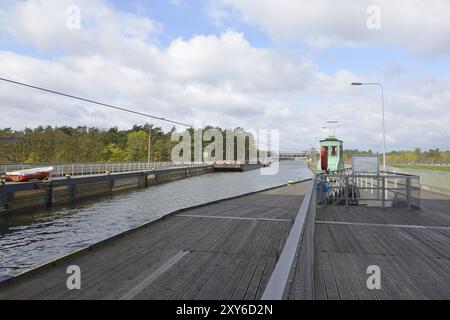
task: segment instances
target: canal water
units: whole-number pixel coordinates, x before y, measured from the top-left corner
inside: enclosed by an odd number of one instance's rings
[[[144,189],[140,189],[56,208],[9,216],[0,218],[0,281],[23,272],[28,269],[84,247],[88,246],[179,209],[281,185],[291,179],[298,180],[309,179],[312,175],[306,166],[295,161],[281,162],[277,175],[262,175],[260,170],[242,172],[216,173],[207,174],[156,186]],[[264,168],[260,169],[267,172],[274,168]]]

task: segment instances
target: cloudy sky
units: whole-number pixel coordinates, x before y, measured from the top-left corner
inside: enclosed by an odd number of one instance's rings
[[[350,87],[351,81],[380,82],[385,86],[387,150],[422,148],[450,149],[450,0],[346,0],[338,2],[330,0],[129,0],[54,0],[10,1],[0,0],[0,77],[58,90],[160,116],[198,125],[211,124],[226,128],[280,129],[281,149],[304,149],[316,144],[316,138],[328,135],[322,128],[327,120],[339,120],[342,126],[335,131],[348,148],[381,150],[381,92],[376,86]],[[0,82],[0,126],[19,129],[41,125],[80,125],[125,128],[148,121],[140,117]],[[168,124],[153,122],[166,129],[171,128]],[[80,13],[79,29],[77,23],[77,9]]]

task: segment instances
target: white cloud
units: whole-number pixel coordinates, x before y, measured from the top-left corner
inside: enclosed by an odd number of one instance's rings
[[[17,40],[52,53],[55,46],[66,51],[51,60],[33,58],[5,51],[1,52],[0,67],[3,76],[112,103],[133,107],[140,110],[190,123],[195,119],[228,127],[253,125],[252,118],[265,114],[268,107],[266,101],[252,98],[252,94],[256,95],[288,91],[305,87],[307,80],[314,74],[311,65],[298,59],[289,59],[272,50],[252,47],[240,32],[228,31],[219,36],[196,36],[188,40],[176,39],[166,48],[162,48],[147,40],[144,32],[136,32],[125,35],[118,31],[123,22],[122,15],[100,1],[85,6],[84,2],[79,4],[83,15],[97,17],[77,31],[59,30],[64,23],[54,12],[65,12],[59,2],[44,1],[14,3],[0,11],[1,16],[9,15],[8,24],[2,26],[3,30],[14,36]],[[103,108],[57,98],[55,103],[47,102],[45,110],[51,109],[53,116],[46,119],[54,123],[81,122],[87,109],[102,112]],[[16,105],[24,110],[22,125],[34,126],[46,120],[39,116],[44,108],[36,105],[36,101],[41,102],[42,93],[26,90],[27,99],[18,99]],[[4,102],[12,111],[14,97],[25,89],[2,84],[3,94],[11,96]],[[128,24],[137,29],[142,23],[145,31],[152,22],[126,14]],[[107,111],[105,116],[98,119],[97,124],[104,126],[113,124],[119,113]],[[72,115],[65,118],[63,108],[81,108],[79,117]],[[131,123],[138,120],[132,116],[121,117],[117,124]],[[43,20],[47,21],[47,26],[35,29]],[[72,32],[77,34],[69,41],[64,40]],[[89,119],[87,123],[96,124],[96,119]],[[32,107],[24,101],[33,101]],[[107,22],[109,26],[103,26],[103,22]]]
[[[118,13],[103,0],[35,0],[33,1],[7,2],[0,10],[0,27],[20,42],[36,46],[39,50],[46,51],[51,49],[62,50],[72,54],[87,54],[92,53],[93,49],[114,50],[114,40],[118,38],[128,45],[135,46],[136,40],[145,41],[149,39],[151,35],[160,31],[161,26],[148,18],[135,16],[127,13]],[[73,15],[67,11],[70,6],[77,6],[80,10],[81,29],[69,29],[67,23]]]
[[[367,75],[361,75],[344,69],[330,75],[319,71],[313,63],[284,52],[252,46],[242,33],[231,30],[223,32],[220,36],[197,35],[189,39],[176,39],[165,47],[152,40],[157,23],[145,18],[119,12],[101,1],[79,3],[85,15],[93,20],[73,36],[60,28],[61,21],[53,16],[61,1],[47,2],[13,2],[10,7],[0,7],[0,16],[9,15],[8,25],[0,24],[0,32],[7,32],[19,41],[40,48],[43,52],[52,54],[52,58],[39,58],[11,52],[6,48],[0,49],[0,72],[1,76],[79,95],[188,123],[214,124],[222,127],[277,128],[281,130],[282,146],[308,148],[314,141],[314,137],[326,134],[319,129],[330,117],[341,121],[346,127],[337,130],[349,147],[380,149],[380,105],[376,89],[349,87],[350,81],[371,80]],[[450,79],[433,77],[425,79],[401,75],[395,91],[388,87],[386,93],[388,144],[389,148],[445,147],[450,136],[450,114],[444,111],[450,98]],[[7,84],[0,83],[0,116],[8,126],[18,128],[49,124],[56,125],[82,125],[106,127],[116,125],[125,128],[148,119]],[[124,18],[131,31],[123,32]],[[38,26],[45,21],[48,25]]]
[[[261,27],[274,37],[299,40],[303,40],[315,46],[341,45],[359,46],[369,44],[385,44],[408,48],[414,51],[424,53],[450,53],[450,20],[448,16],[450,9],[450,1],[444,0],[376,0],[348,0],[344,1],[322,0],[309,1],[305,0],[221,0],[223,5],[218,7],[223,11],[227,6],[233,12],[239,12],[244,21]],[[377,5],[381,11],[381,30],[368,30],[367,21],[370,15],[366,11],[370,5]]]
[[[171,76],[181,81],[205,83],[211,85],[224,87],[236,91],[249,93],[274,91],[278,92],[304,88],[313,73],[313,69],[310,63],[299,60],[288,59],[272,50],[252,47],[242,33],[227,31],[219,38],[215,36],[197,36],[187,41],[180,39],[175,40],[170,46],[167,51],[170,61],[172,72]]]

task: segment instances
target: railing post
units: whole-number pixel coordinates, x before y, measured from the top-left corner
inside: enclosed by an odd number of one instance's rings
[[[411,207],[411,179],[412,178],[408,177],[406,179],[406,190],[407,204],[409,210]]]
[[[353,205],[354,204],[355,196],[355,187],[354,183],[356,179],[356,188],[358,185],[358,177],[354,178],[352,178],[351,193],[351,202],[352,200],[351,204]]]
[[[374,186],[374,180],[372,176],[371,178],[371,194],[374,194],[374,188],[373,190]]]
[[[386,188],[385,181],[385,177],[381,177],[382,179],[382,198],[383,196],[382,203],[382,207],[385,208],[385,192]]]
[[[388,200],[389,196],[388,198],[389,182],[388,177],[385,177],[385,191],[384,196],[385,200]]]
[[[348,197],[349,183],[349,178],[347,175],[345,178],[345,198],[346,206],[348,206],[349,201]]]

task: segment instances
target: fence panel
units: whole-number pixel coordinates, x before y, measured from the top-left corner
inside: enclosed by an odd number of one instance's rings
[[[318,175],[318,203],[324,205],[363,205],[377,207],[400,207],[405,206],[409,208],[414,207],[420,207],[420,178],[416,176],[401,174],[388,173],[370,174],[360,174],[347,172],[343,173],[335,173]]]
[[[439,171],[427,170],[398,168],[390,167],[389,170],[396,173],[404,174],[415,175],[420,177],[420,182],[422,189],[450,195],[450,172],[444,171]]]
[[[127,172],[132,172],[146,170],[150,170],[182,166],[187,167],[203,165],[206,164],[202,162],[184,163],[162,162],[154,162],[150,163],[144,162],[127,162],[125,163],[49,163],[5,164],[0,164],[0,174],[13,171],[43,167],[53,167],[52,177],[60,177],[68,175],[74,176],[81,175],[90,175],[110,173]]]

